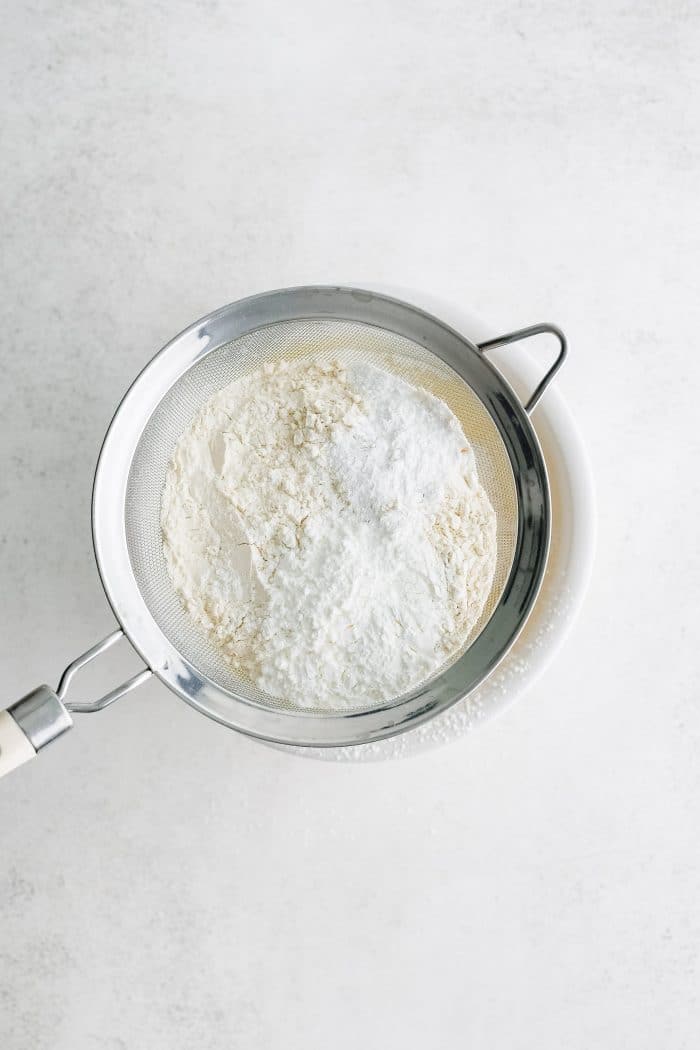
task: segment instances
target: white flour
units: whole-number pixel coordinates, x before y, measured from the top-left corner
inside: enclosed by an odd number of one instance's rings
[[[170,575],[188,610],[234,667],[265,691],[302,707],[355,708],[391,698],[422,682],[463,645],[480,614],[491,586],[496,558],[496,517],[476,476],[475,461],[459,423],[442,401],[373,366],[283,362],[229,385],[209,400],[179,441],[167,473],[162,502],[163,544]]]

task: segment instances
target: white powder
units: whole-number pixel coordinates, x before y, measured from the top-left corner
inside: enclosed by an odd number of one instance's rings
[[[162,502],[163,548],[173,582],[188,610],[235,669],[270,694],[305,708],[354,708],[392,698],[423,681],[463,645],[479,617],[491,587],[496,557],[496,517],[477,477],[474,455],[458,422],[446,405],[434,396],[372,366],[283,362],[229,385],[208,401],[179,441],[167,473]]]

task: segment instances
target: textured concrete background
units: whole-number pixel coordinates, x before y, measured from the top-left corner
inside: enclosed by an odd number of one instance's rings
[[[561,385],[590,443],[600,502],[599,555],[589,600],[566,650],[525,701],[460,744],[410,761],[362,767],[322,765],[269,750],[200,718],[155,683],[79,728],[0,788],[0,1046],[5,1050],[244,1050],[373,1047],[487,1047],[491,1050],[588,1050],[592,1047],[678,1050],[698,1046],[700,819],[698,440],[699,86],[700,10],[695,3],[389,2],[66,4],[37,1],[8,8],[0,48],[3,210],[0,471],[2,707],[39,681],[54,682],[64,663],[113,626],[92,560],[89,514],[92,469],[113,407],[134,374],[166,339],[206,311],[249,292],[296,283],[375,280],[425,288],[467,304],[502,330],[550,316],[568,330],[573,352]],[[87,696],[135,663],[121,652],[82,680]]]

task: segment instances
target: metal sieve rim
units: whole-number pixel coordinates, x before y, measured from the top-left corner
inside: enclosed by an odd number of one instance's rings
[[[262,293],[225,306],[189,326],[164,347],[138,376],[118,406],[104,440],[95,472],[92,507],[93,542],[98,569],[108,601],[129,640],[151,670],[175,693],[206,716],[247,734],[278,743],[313,746],[337,746],[369,742],[412,728],[453,704],[475,689],[505,656],[521,630],[536,599],[546,566],[551,528],[549,487],[543,455],[526,411],[508,383],[484,355],[483,349],[539,330],[558,331],[551,326],[538,326],[479,347],[432,315],[400,300],[360,289],[337,286],[308,286]],[[333,715],[266,708],[219,686],[196,669],[166,638],[142,597],[131,566],[125,527],[125,502],[130,467],[141,436],[153,412],[172,385],[200,358],[235,339],[273,323],[312,318],[336,319],[376,325],[414,341],[447,363],[473,390],[489,412],[506,447],[515,479],[518,502],[518,533],[511,572],[499,602],[479,637],[451,666],[389,707]],[[561,354],[545,379],[549,380],[564,356],[563,340]],[[544,380],[534,395],[541,396]]]

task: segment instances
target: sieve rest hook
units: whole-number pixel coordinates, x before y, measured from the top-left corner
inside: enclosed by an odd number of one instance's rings
[[[554,362],[537,386],[529,399],[524,405],[525,410],[529,415],[536,406],[552,379],[563,363],[567,353],[567,341],[565,335],[558,326],[550,323],[541,323],[518,330],[477,344],[478,349],[483,352],[540,334],[550,334],[555,336],[559,343],[559,352]]]

